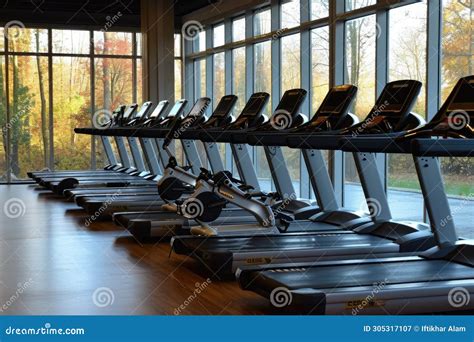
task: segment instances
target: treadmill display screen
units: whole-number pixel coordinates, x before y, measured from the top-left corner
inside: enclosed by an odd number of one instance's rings
[[[128,108],[125,112],[123,116],[124,118],[128,119],[133,117],[136,112],[137,106],[136,104],[129,106]]]
[[[348,98],[347,95],[348,95],[346,91],[342,90],[332,90],[328,95],[325,100],[322,107],[320,109],[320,113],[331,113],[336,114],[340,113],[344,105]]]
[[[448,110],[450,111],[459,110],[463,110],[474,111],[474,81],[470,82],[462,82],[461,86],[458,89],[455,96],[450,104]]]
[[[172,108],[168,116],[168,117],[172,117],[178,115],[181,111],[183,107],[186,103],[186,101],[185,100],[181,100],[176,103],[175,104]]]
[[[162,115],[163,110],[166,106],[168,102],[166,101],[160,101],[157,106],[153,112],[150,116],[152,118],[154,118],[160,116],[161,113]]]
[[[215,110],[214,109],[213,117],[222,117],[227,115],[230,111],[234,105],[236,97],[234,96],[224,96],[219,102]]]
[[[280,102],[275,111],[282,109],[286,110],[292,115],[298,114],[296,113],[295,113],[300,107],[305,98],[306,92],[302,90],[298,89],[294,89],[296,90],[290,90],[285,92]]]
[[[387,112],[397,112],[401,111],[404,106],[405,102],[409,99],[412,89],[408,83],[399,83],[397,84],[393,84],[385,88],[375,106],[378,111]]]
[[[145,115],[149,108],[152,104],[151,102],[145,102],[140,108],[139,112],[136,114],[136,118],[141,118]]]
[[[260,111],[262,107],[266,102],[268,97],[265,93],[265,95],[261,94],[262,95],[252,95],[243,110],[241,116],[245,116],[248,117],[257,115]]]
[[[197,101],[194,105],[190,112],[189,111],[188,117],[195,117],[200,116],[204,113],[207,108],[209,104],[210,100],[209,98],[201,98],[197,100]]]

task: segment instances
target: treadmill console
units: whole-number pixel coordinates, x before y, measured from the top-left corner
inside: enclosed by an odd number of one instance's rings
[[[136,112],[134,118],[127,123],[127,126],[131,126],[136,124],[137,122],[144,121],[147,117],[150,110],[152,106],[153,105],[151,101],[146,101],[148,102],[144,102],[140,108],[140,110]]]
[[[396,131],[401,131],[409,118],[410,112],[416,101],[422,86],[421,82],[413,80],[402,80],[388,83],[382,91],[375,104],[366,118],[360,123],[347,130],[347,132],[352,132],[356,131],[360,134],[388,133]]]
[[[342,85],[331,88],[313,117],[308,123],[303,126],[296,129],[299,132],[309,130],[316,132],[319,131],[327,131],[340,129],[355,124],[353,119],[348,120],[347,116],[349,115],[349,109],[355,98],[358,90],[356,86],[350,85]]]
[[[128,106],[128,107],[123,114],[119,123],[120,125],[124,125],[135,117],[135,114],[137,110],[138,106],[139,105],[135,103]]]
[[[473,125],[474,121],[474,76],[468,76],[460,79],[456,84],[438,113],[427,127],[427,128],[432,127],[433,130],[441,133],[450,131],[455,136],[470,138],[474,138],[474,129]]]
[[[302,124],[303,120],[299,118],[299,111],[303,102],[306,97],[307,91],[303,89],[292,89],[286,91],[283,95],[272,116],[269,122],[260,128],[258,130],[282,130],[291,128],[296,127]]]
[[[259,92],[252,94],[236,121],[228,129],[245,129],[251,127],[255,127],[263,122],[263,117],[262,113],[269,100],[270,96],[268,93],[262,92]]]
[[[205,97],[201,97],[203,98],[198,99],[186,117],[182,119],[182,121],[180,125],[188,127],[197,125],[201,123],[205,120],[205,113],[211,101],[210,98]]]
[[[184,109],[187,103],[187,100],[183,99],[178,101],[177,101],[173,107],[171,109],[167,117],[162,120],[158,122],[157,126],[162,127],[166,127],[176,120],[182,118],[183,116]]]
[[[164,115],[165,111],[169,104],[170,103],[166,100],[162,101],[160,101],[150,116],[150,118],[162,118]]]
[[[204,125],[207,127],[214,127],[228,124],[232,120],[231,116],[231,112],[235,105],[237,101],[238,97],[234,95],[227,95],[222,97],[210,118]]]

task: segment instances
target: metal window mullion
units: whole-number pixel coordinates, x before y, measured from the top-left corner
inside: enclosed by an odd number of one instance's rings
[[[389,44],[389,14],[388,10],[384,9],[376,12],[376,53],[375,57],[376,61],[376,68],[375,79],[376,85],[375,89],[376,93],[376,98],[380,95],[383,89],[388,82]],[[388,188],[387,174],[388,170],[388,154],[377,154],[376,157],[377,167],[382,179],[384,188],[386,193]]]
[[[226,50],[224,55],[225,85],[225,94],[233,94],[233,72],[232,74],[233,67],[232,54],[232,50]],[[224,23],[224,43],[226,44],[232,41],[232,21],[228,18]],[[224,166],[226,170],[232,170],[233,168],[232,161],[232,152],[229,144],[225,144],[225,157]]]
[[[441,44],[442,36],[442,0],[429,0],[427,6],[427,37],[426,60],[426,115],[427,121],[433,118],[440,106],[441,100],[441,84],[442,52]],[[425,200],[424,202],[424,209],[423,221],[428,223],[428,215]]]
[[[281,40],[275,35],[276,39],[272,38],[271,43],[271,101],[270,116],[273,109],[277,107],[281,96],[281,54]],[[281,14],[280,9],[281,9],[279,0],[271,0],[271,30],[276,31],[280,29],[281,18]],[[275,184],[272,176],[271,181],[271,188],[273,192],[275,189]]]
[[[52,53],[53,49],[52,44],[52,30],[48,28],[48,68],[49,76],[48,74],[49,102],[49,159],[48,163],[49,163],[48,167],[53,171],[55,167],[54,148],[54,128],[53,105],[53,77],[54,79],[53,72],[53,57]]]
[[[214,82],[214,55],[212,54],[205,57],[206,62],[206,70],[205,95],[211,99],[213,105],[214,95],[213,87]],[[210,28],[205,31],[206,33],[206,49],[212,49],[213,43],[213,30],[214,29]],[[212,105],[207,108],[207,114],[209,115],[212,110],[213,106]]]
[[[5,60],[5,71],[6,87],[5,91],[6,101],[6,123],[10,123],[10,93],[9,88],[10,90],[9,73],[9,49],[7,36],[8,35],[4,34]],[[11,163],[11,159],[10,155],[11,155],[10,139],[11,133],[9,128],[6,133],[6,170],[7,174],[6,181],[7,183],[11,183],[11,170],[12,172]]]
[[[329,15],[330,19],[329,32],[329,67],[330,73],[329,82],[329,86],[333,87],[344,83],[345,47],[345,41],[344,22],[336,21],[337,14],[344,12],[344,1],[331,1],[329,5]],[[343,193],[344,191],[344,156],[343,152],[337,151],[328,151],[328,162],[329,170],[336,197],[339,203],[343,205],[344,199]]]
[[[183,59],[184,72],[182,86],[182,97],[188,99],[193,102],[195,101],[196,94],[195,90],[195,86],[196,78],[194,67],[194,60],[186,57],[188,50],[192,50],[194,41],[187,40],[184,38],[182,38],[184,42],[183,45],[184,48]]]
[[[94,47],[94,34],[92,30],[90,32],[89,58],[90,62],[90,92],[91,100],[90,111],[91,121],[93,118],[93,114],[95,111],[96,104],[95,91],[95,67],[94,52],[95,54]],[[97,167],[96,152],[97,148],[96,144],[96,140],[93,135],[91,138],[91,169],[95,170]]]
[[[255,67],[254,44],[250,44],[245,46],[245,86],[246,100],[248,100],[253,93],[255,88]],[[252,11],[247,11],[245,18],[245,38],[250,39],[254,34],[254,15]],[[250,147],[250,152],[252,157],[252,161],[256,170],[257,160],[257,148]]]
[[[137,41],[136,40],[136,35],[134,32],[132,35],[132,80],[133,86],[132,84],[133,102],[137,103],[138,94],[137,93],[137,63],[136,54],[137,56],[136,45]]]
[[[300,72],[301,88],[308,90],[308,94],[302,106],[302,112],[310,118],[312,105],[311,79],[312,75],[311,70],[311,31],[305,30],[300,33]],[[300,152],[300,197],[305,198],[310,198],[311,195],[308,171]],[[301,22],[305,22],[310,20],[311,11],[310,8],[310,0],[301,0],[300,5],[300,14]]]

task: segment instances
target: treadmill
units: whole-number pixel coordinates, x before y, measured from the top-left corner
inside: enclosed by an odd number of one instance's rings
[[[62,170],[52,171],[48,170],[38,171],[29,171],[27,176],[39,183],[42,177],[53,177],[57,175],[60,176],[88,175],[92,172],[95,174],[108,174],[112,171],[124,171],[125,169],[118,161],[109,139],[106,137],[101,140],[108,163],[103,170]],[[103,129],[118,125],[126,111],[127,105],[121,105],[111,113],[111,117],[109,121],[104,123],[98,128]]]
[[[298,227],[304,227],[301,232],[293,232],[262,236],[240,234],[240,236],[225,237],[177,236],[172,239],[172,248],[177,254],[190,255],[218,275],[224,276],[233,274],[237,268],[243,265],[256,265],[286,263],[295,263],[307,261],[341,259],[383,255],[397,255],[401,253],[411,253],[431,247],[434,243],[428,225],[414,222],[400,222],[391,220],[390,213],[380,177],[375,164],[375,156],[357,154],[358,169],[367,200],[374,197],[385,203],[384,210],[362,221],[375,223],[369,229],[358,231],[356,227],[352,229],[344,229],[334,224],[327,230],[325,222],[319,230],[320,223],[309,220],[289,222],[289,227],[296,223]],[[388,134],[419,126],[418,117],[411,114],[410,110],[415,102],[421,86],[421,82],[408,80],[392,82],[387,84],[368,117],[360,123],[330,135],[334,131],[301,134],[298,147],[309,148],[327,148],[338,149],[340,139],[354,131],[362,136],[384,132]],[[298,136],[290,135],[288,141]],[[346,215],[350,220],[353,216]],[[317,142],[313,147],[312,141]]]
[[[243,267],[237,271],[237,279],[242,289],[253,291],[271,300],[274,305],[286,311],[301,314],[409,314],[474,310],[474,302],[468,299],[474,295],[474,245],[472,240],[458,239],[453,220],[445,219],[452,217],[442,178],[438,157],[474,157],[474,127],[470,123],[474,122],[474,75],[460,79],[433,121],[422,129],[415,130],[397,138],[392,138],[388,146],[386,137],[373,138],[357,143],[358,138],[350,139],[362,149],[366,146],[378,146],[379,151],[399,153],[412,153],[436,244],[433,248],[413,256],[288,264],[254,267]],[[460,113],[467,120],[459,125]],[[282,296],[287,299],[282,303],[277,299]]]
[[[65,198],[72,200],[85,196],[100,195],[134,194],[146,192],[156,193],[156,185],[155,181],[162,175],[164,169],[162,144],[161,139],[156,139],[139,137],[139,141],[152,174],[156,176],[147,183],[139,186],[118,187],[102,187],[104,188],[93,187],[89,188],[85,187],[74,189],[68,189],[64,191]],[[182,116],[183,111],[188,101],[183,99],[177,101],[166,116],[166,108],[169,101],[161,101],[150,116],[150,117],[140,124],[138,128],[121,128],[116,130],[115,134],[134,136],[136,135],[137,129],[156,128],[174,118]]]
[[[273,226],[268,228],[256,224],[256,219],[252,212],[245,209],[251,208],[259,212],[271,212],[267,205],[263,205],[252,198],[268,196],[253,186],[249,187],[242,185],[233,188],[232,192],[239,188],[253,191],[245,193],[234,192],[232,196],[238,197],[228,209],[222,210],[226,203],[214,196],[208,197],[208,187],[215,187],[209,183],[213,183],[217,177],[223,182],[228,178],[236,181],[229,172],[220,172],[212,174],[206,170],[202,170],[196,190],[190,198],[175,205],[169,205],[165,206],[170,212],[165,211],[153,214],[154,220],[148,224],[149,220],[145,219],[139,219],[146,234],[144,238],[151,235],[147,232],[153,231],[153,237],[159,237],[180,234],[186,234],[200,232],[207,228],[191,227],[193,220],[185,213],[188,207],[193,208],[188,203],[198,201],[209,202],[207,214],[207,219],[214,220],[219,216],[219,224],[223,225],[220,234],[233,234],[234,231],[238,232],[245,228],[247,233],[257,234],[278,233],[278,228]],[[259,125],[252,129],[232,127],[224,132],[210,132],[206,130],[202,135],[202,140],[214,142],[230,142],[234,145],[241,145],[236,149],[240,149],[243,143],[248,132],[264,132],[272,128],[279,115],[287,115],[291,122],[290,127],[297,127],[305,122],[305,117],[298,111],[306,95],[306,91],[302,89],[292,89],[285,92],[270,121]],[[277,203],[286,200],[287,194],[274,194]],[[255,176],[250,178],[258,182]],[[184,216],[178,211],[184,211]],[[200,195],[202,191],[204,198]],[[213,213],[208,212],[215,209]],[[237,223],[239,228],[235,229]],[[236,160],[240,159],[238,155]]]
[[[189,233],[189,220],[172,212],[163,211],[160,205],[159,210],[152,211],[118,212],[113,215],[115,223],[129,230],[131,234],[141,241],[160,238],[166,236],[171,236],[184,232]],[[247,130],[258,126],[264,123],[266,119],[263,111],[269,99],[269,94],[262,92],[252,94],[236,121],[227,126],[206,127],[204,130],[195,129],[182,132],[183,137],[194,139],[198,138],[203,142],[210,161],[218,158],[212,156],[212,149],[216,148],[216,144],[229,136],[228,132],[238,130]],[[257,177],[255,173],[247,146],[239,144],[231,144],[232,154],[235,160],[240,177],[246,184],[250,184],[255,191],[259,191]],[[214,171],[219,171],[223,169],[222,163],[214,162],[212,167]],[[233,213],[229,212],[223,216],[227,216],[230,221]]]
[[[159,210],[168,196],[172,198],[179,197],[186,192],[190,193],[197,177],[194,173],[199,173],[201,163],[194,140],[188,138],[185,132],[210,128],[230,123],[232,119],[231,112],[238,98],[232,94],[222,97],[210,118],[206,120],[204,113],[205,108],[201,108],[199,115],[189,115],[184,119],[176,121],[170,129],[156,129],[138,132],[139,136],[158,136],[162,137],[169,136],[170,138],[164,138],[163,148],[168,156],[169,160],[165,168],[164,175],[159,179],[154,192],[143,194],[126,194],[116,197],[110,202],[110,196],[98,196],[84,197],[77,199],[76,203],[81,206],[88,212],[93,212],[105,202],[109,203],[101,215],[103,218],[111,217],[114,212],[138,212]],[[180,139],[186,155],[191,162],[189,167],[179,167],[176,160],[167,148],[173,139]],[[209,161],[213,169],[222,164],[217,146],[205,146],[206,154],[212,157]]]
[[[124,137],[116,136],[115,139],[119,151],[120,157],[124,164],[125,170],[122,172],[113,172],[109,174],[100,174],[94,175],[93,173],[89,176],[74,176],[70,177],[56,176],[49,178],[42,177],[39,184],[47,187],[56,193],[62,194],[65,189],[81,186],[94,184],[99,185],[108,185],[124,186],[129,185],[129,181],[138,181],[140,178],[134,176],[145,177],[150,175],[146,170],[142,154],[138,145],[138,141],[134,138],[129,138],[128,141],[132,155],[135,167],[132,168],[125,145],[126,143]],[[131,106],[128,111],[127,119],[123,119],[122,125],[134,124],[138,124],[143,117],[147,117],[150,112],[152,104],[151,102],[145,102],[136,114],[136,106]],[[97,133],[94,135],[104,135],[103,129],[85,129]],[[82,133],[82,130],[76,130],[77,133]],[[116,128],[110,128],[112,131]]]

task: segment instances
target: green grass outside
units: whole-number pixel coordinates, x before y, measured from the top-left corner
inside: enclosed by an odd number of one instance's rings
[[[446,189],[448,195],[459,196],[468,196],[474,194],[474,185],[470,176],[463,179],[458,177],[452,176],[445,176],[444,180]],[[397,175],[395,178],[394,175],[390,175],[388,181],[388,186],[390,187],[406,189],[411,190],[420,190],[418,179],[414,178],[410,175]]]

